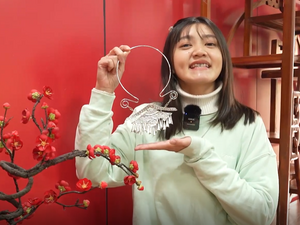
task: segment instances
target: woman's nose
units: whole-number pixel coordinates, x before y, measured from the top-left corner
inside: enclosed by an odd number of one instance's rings
[[[207,55],[207,53],[204,48],[203,46],[198,46],[194,48],[193,52],[193,56],[195,57],[199,57]]]

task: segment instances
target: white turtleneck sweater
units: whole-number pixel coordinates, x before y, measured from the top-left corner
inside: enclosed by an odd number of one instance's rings
[[[186,92],[181,89],[179,85],[176,86],[176,89],[181,99],[183,109],[188,105],[196,105],[200,107],[201,109],[201,115],[208,115],[217,112],[218,108],[217,102],[219,94],[222,88],[222,82],[217,88],[216,90],[208,94],[204,95],[193,95]]]
[[[218,87],[215,91],[207,95],[195,96],[186,93],[178,87],[178,92],[184,107],[188,104],[197,104],[202,110],[199,129],[195,131],[187,130],[175,137],[191,136],[192,140],[190,146],[177,153],[163,150],[134,151],[135,146],[139,144],[155,142],[159,140],[157,135],[143,134],[136,134],[131,132],[132,125],[128,119],[112,133],[113,124],[112,119],[113,112],[111,111],[115,95],[93,89],[89,104],[82,107],[76,135],[75,149],[86,149],[87,144],[96,145],[107,145],[116,150],[116,154],[120,155],[123,163],[128,165],[131,160],[136,160],[139,165],[139,178],[144,186],[144,191],[137,190],[136,186],[133,186],[133,197],[134,205],[133,224],[142,225],[227,225],[231,224],[248,225],[269,225],[274,217],[276,211],[278,198],[278,180],[276,158],[268,139],[262,119],[258,115],[255,122],[244,126],[244,117],[239,121],[233,129],[221,131],[221,126],[210,126],[209,120],[213,117],[218,109],[217,100],[222,86]],[[76,158],[77,177],[81,178],[88,177],[95,185],[102,181],[106,181],[110,187],[114,187],[124,185],[123,179],[126,174],[119,168],[111,166],[107,160],[100,157],[91,160],[87,158]]]

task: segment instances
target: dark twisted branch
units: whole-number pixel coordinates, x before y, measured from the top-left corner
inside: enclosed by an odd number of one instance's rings
[[[16,193],[11,195],[7,195],[1,192],[0,193],[0,200],[5,200],[9,202],[15,206],[17,210],[13,212],[5,211],[0,211],[0,220],[5,220],[12,225],[17,223],[24,219],[29,215],[25,216],[18,221],[13,220],[23,214],[22,204],[16,201],[15,198],[19,198],[24,195],[30,191],[33,183],[33,177],[44,170],[50,167],[65,161],[73,159],[76,157],[87,157],[87,150],[73,150],[73,151],[59,156],[53,159],[46,161],[42,161],[30,169],[26,170],[23,168],[13,163],[5,161],[0,161],[0,167],[1,167],[10,174],[15,176],[29,179],[27,186],[22,190]],[[137,174],[133,173],[129,168],[122,163],[116,164],[111,165],[115,165],[122,169],[125,173],[137,176]],[[101,156],[105,158],[110,162],[110,157],[98,152],[94,152],[97,157]],[[86,191],[82,192],[72,191],[69,192],[61,193],[59,198],[66,194],[73,193],[77,193],[82,194],[88,192]],[[72,206],[61,204],[63,203],[56,202],[56,203],[65,207],[70,207]],[[85,208],[76,202],[75,206],[79,208]],[[38,208],[34,208],[34,210],[29,214],[31,214]],[[93,189],[97,187],[93,187]]]
[[[5,220],[11,225],[15,225],[19,223],[30,216],[31,215],[35,212],[40,205],[38,206],[32,207],[30,211],[31,212],[25,215],[23,215],[22,214],[24,213],[22,206],[20,209],[21,209],[21,214],[20,213],[18,208],[15,212],[10,213],[10,215],[5,215],[10,217],[5,218]],[[17,217],[18,219],[21,215],[22,215],[22,216],[19,220],[16,220]],[[21,204],[20,205],[21,207]]]
[[[14,208],[18,208],[19,204],[15,199],[7,199],[9,200],[5,200],[10,203],[14,206],[16,207]],[[0,192],[0,195],[6,195],[2,192]],[[0,215],[2,212],[1,210]]]
[[[5,211],[1,211],[0,214],[0,220],[3,220],[10,221],[9,224],[13,225],[25,219],[34,213],[40,205],[38,206],[33,207],[30,212],[30,213],[24,216],[20,220],[16,221],[14,221],[12,220],[22,215],[23,213],[22,208],[18,202],[14,200],[8,200],[9,202],[13,202],[14,206],[16,206],[17,210],[13,212]],[[69,191],[60,193],[58,197],[57,196],[57,200],[61,198],[62,196],[73,193],[78,194],[84,194],[94,189],[99,188],[99,186],[95,186],[90,189],[86,191]],[[77,199],[74,205],[66,205],[57,201],[55,203],[63,207],[64,208],[71,207],[75,207],[83,209],[85,209],[88,207],[84,207],[83,204],[78,204],[79,200]]]
[[[4,220],[9,221],[10,224],[13,224],[13,219],[18,217],[22,215],[23,213],[22,205],[14,199],[23,196],[31,190],[33,183],[33,176],[39,173],[45,169],[62,162],[72,159],[76,157],[86,157],[86,150],[73,150],[73,151],[62,155],[50,160],[38,164],[31,169],[27,170],[13,163],[5,161],[0,161],[0,167],[1,167],[10,174],[15,176],[24,178],[28,178],[28,183],[26,187],[22,190],[16,193],[10,195],[0,192],[0,200],[4,200],[14,205],[18,209],[14,212],[4,211],[0,211],[0,220]]]
[[[32,114],[31,117],[34,123],[37,127],[39,130],[41,134],[43,130],[38,123],[35,117],[35,113],[36,107],[40,102],[40,101],[43,97],[43,95],[41,95],[36,101],[34,105],[32,110]]]
[[[36,165],[30,169],[26,170],[23,168],[13,163],[12,163],[5,161],[0,161],[0,167],[1,167],[6,171],[15,176],[25,178],[33,177],[45,169],[65,161],[70,160],[76,157],[86,157],[86,151],[84,150],[72,150],[74,151],[59,156],[53,159],[46,161],[41,164],[40,163]]]
[[[0,136],[0,140],[2,144],[6,150],[9,155],[12,161],[12,154],[11,152],[7,147],[4,141],[3,140],[3,132],[4,128],[9,122],[12,118],[8,119],[8,120],[6,123],[5,120],[7,112],[7,109],[5,109],[5,111],[3,119],[3,124],[1,126]]]
[[[18,198],[24,195],[30,191],[33,184],[33,177],[29,177],[28,179],[29,179],[27,184],[25,188],[22,190],[14,194],[9,195],[0,193],[0,200],[9,200]]]
[[[0,167],[13,176],[16,188],[16,193],[10,195],[0,192],[0,200],[9,202],[17,209],[13,212],[8,210],[0,211],[0,220],[6,220],[10,225],[14,225],[18,223],[32,215],[43,202],[39,205],[32,207],[29,213],[28,212],[24,212],[21,200],[21,197],[28,193],[31,189],[33,184],[33,177],[48,168],[55,165],[68,160],[73,159],[76,157],[85,157],[89,156],[89,152],[86,150],[74,150],[63,155],[61,155],[53,159],[45,161],[45,158],[33,167],[27,170],[19,166],[14,163],[15,149],[10,150],[3,139],[3,130],[10,120],[5,122],[6,113],[8,112],[6,107],[3,122],[0,126],[0,142],[6,150],[10,157],[11,162],[4,161],[0,161]],[[36,119],[35,114],[36,106],[41,102],[39,101],[43,98],[43,94],[41,94],[34,104],[31,117],[34,123],[42,134],[42,131],[47,129],[48,119],[47,111],[48,110],[44,109],[45,113],[45,122],[41,118],[42,128],[38,123]],[[122,163],[115,164],[115,163],[111,161],[108,155],[97,152],[93,152],[97,157],[101,156],[105,158],[111,162],[112,166],[115,165],[122,169],[126,174],[138,177],[138,174],[133,173],[131,170]],[[28,183],[24,189],[20,191],[18,186],[17,177],[28,179]],[[74,205],[66,205],[57,201],[55,203],[64,207],[76,207],[84,209],[86,208],[83,203],[79,203],[79,200],[77,200]],[[78,191],[72,191],[60,193],[57,200],[64,195],[72,193],[83,194],[89,191],[99,187],[99,184],[97,187],[93,187],[87,191],[80,192]],[[52,129],[48,128],[49,134],[51,134]]]
[[[72,152],[66,153],[55,158],[36,165],[30,169],[26,170],[23,168],[13,163],[12,163],[5,161],[0,161],[0,167],[1,167],[8,172],[13,175],[18,177],[27,178],[32,177],[36,175],[45,169],[46,169],[52,166],[65,161],[70,160],[76,157],[86,157],[87,155],[86,150],[73,150]],[[114,164],[117,166],[122,169],[125,173],[135,175],[132,171],[127,168],[124,164],[120,163],[121,164]],[[108,161],[110,157],[105,156],[105,155],[98,152],[94,155],[105,157]]]
[[[57,198],[57,200],[63,196],[69,194],[75,193],[76,194],[84,194],[94,189],[99,188],[99,186],[95,186],[90,189],[86,191],[73,191],[75,190],[71,191],[61,192]],[[83,209],[85,209],[88,207],[84,207],[83,204],[79,204],[79,200],[77,199],[75,203],[76,204],[70,205],[63,204],[57,201],[55,203],[62,206],[63,208],[70,207],[75,207]]]
[[[11,221],[16,218],[22,215],[23,213],[23,209],[21,204],[18,205],[20,206],[18,206],[16,211],[12,212],[6,211],[8,210],[0,212],[0,221],[3,220]]]
[[[51,160],[46,161],[41,164],[38,164],[32,168],[28,170],[27,171],[29,176],[34,176],[44,170],[59,163],[69,160],[73,159],[76,157],[86,157],[86,150],[73,150],[73,151],[59,156]]]
[[[25,169],[13,163],[1,160],[0,163],[0,167],[1,167],[10,174],[15,176],[24,178],[28,178],[27,174]]]

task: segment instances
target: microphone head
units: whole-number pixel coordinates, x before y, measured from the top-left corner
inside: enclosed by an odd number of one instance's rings
[[[196,105],[187,105],[184,109],[183,126],[184,129],[193,130],[198,130],[199,128],[200,119],[201,111],[200,107]]]

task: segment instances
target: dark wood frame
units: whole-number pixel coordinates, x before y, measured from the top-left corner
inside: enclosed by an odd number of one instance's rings
[[[294,56],[295,45],[294,40],[295,34],[299,34],[300,26],[294,21],[300,16],[300,12],[295,12],[295,0],[279,0],[279,7],[281,13],[274,15],[258,16],[256,17],[252,16],[253,6],[259,2],[253,3],[253,0],[245,0],[244,14],[239,18],[229,34],[229,45],[238,26],[244,21],[244,36],[243,57],[232,57],[233,66],[241,68],[269,68],[280,67],[281,71],[280,75],[281,81],[281,95],[280,118],[280,130],[279,138],[274,138],[279,144],[279,166],[278,170],[279,174],[279,198],[276,221],[277,225],[288,225],[288,221],[290,198],[290,164],[292,149],[292,128],[294,97],[293,88],[294,66],[300,66],[300,56]],[[266,28],[279,30],[283,32],[283,41],[282,54],[276,54],[253,56],[251,51],[252,45],[252,38],[251,33],[253,24],[259,26]],[[210,1],[201,0],[201,15],[210,18]],[[275,97],[271,95],[271,109],[272,110],[271,118],[275,118]],[[271,79],[271,89],[277,82]],[[275,124],[271,122],[271,127],[273,131]],[[265,5],[269,1],[260,1]]]

